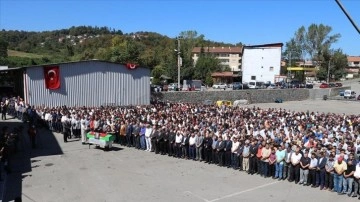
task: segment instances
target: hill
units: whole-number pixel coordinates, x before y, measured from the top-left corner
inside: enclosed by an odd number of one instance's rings
[[[173,38],[154,32],[149,32],[141,31],[133,33],[124,33],[120,30],[117,30],[106,27],[77,26],[66,29],[38,32],[32,32],[13,30],[4,30],[0,31],[0,61],[1,65],[16,66],[40,64],[81,60],[94,59],[98,59],[122,63],[134,63],[152,68],[157,68],[170,77],[176,78],[177,52],[173,50],[177,48],[177,39]],[[234,44],[206,40],[204,35],[199,34],[195,31],[186,31],[179,33],[181,46],[180,54],[182,58],[182,64],[183,68],[182,75],[183,79],[192,77],[193,69],[194,65],[191,56],[191,50],[196,46],[234,46]],[[235,45],[242,45],[240,43]]]

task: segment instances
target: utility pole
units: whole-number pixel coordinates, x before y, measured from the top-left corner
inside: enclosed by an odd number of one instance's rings
[[[289,65],[288,78],[292,79],[291,78],[291,50],[288,54],[289,61]],[[289,82],[289,81],[288,80],[288,82]]]
[[[327,82],[329,85],[330,77],[330,69],[331,65],[330,67],[331,63],[331,58],[328,62],[328,67],[327,78]]]
[[[178,36],[177,40],[178,44],[177,51],[177,58],[178,74],[178,87],[180,91],[180,82],[181,84],[180,79],[180,70],[181,64],[180,49],[180,39]]]

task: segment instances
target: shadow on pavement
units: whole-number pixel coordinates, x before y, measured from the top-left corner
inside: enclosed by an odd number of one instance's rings
[[[5,183],[5,187],[3,197],[3,201],[11,201],[18,197],[22,197],[22,180],[27,177],[32,177],[31,172],[33,168],[36,168],[36,166],[32,167],[32,163],[35,163],[41,160],[33,160],[33,158],[41,156],[61,155],[63,153],[61,148],[52,132],[44,128],[37,128],[36,144],[36,148],[34,149],[31,148],[30,139],[27,133],[28,127],[28,123],[23,123],[15,119],[11,119],[4,122],[0,122],[0,129],[4,126],[8,126],[10,132],[14,128],[22,125],[24,128],[20,136],[18,144],[18,151],[10,157],[10,166],[11,172],[7,174]]]

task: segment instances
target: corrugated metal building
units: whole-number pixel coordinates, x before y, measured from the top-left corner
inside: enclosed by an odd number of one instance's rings
[[[32,105],[53,107],[56,106],[90,106],[113,105],[118,105],[122,106],[129,105],[145,105],[150,104],[150,69],[141,67],[130,69],[125,65],[97,60],[73,62],[37,66],[25,67],[23,80],[24,86],[24,97],[26,102]],[[53,90],[45,88],[44,72],[44,67],[57,65],[59,70],[60,88]]]

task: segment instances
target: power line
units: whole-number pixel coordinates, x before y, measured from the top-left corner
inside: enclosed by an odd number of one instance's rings
[[[339,1],[341,0],[335,0],[338,5],[347,17],[348,19],[354,27],[358,32],[360,35],[360,31],[359,26],[358,28],[356,24],[351,17],[345,9],[341,2]]]

